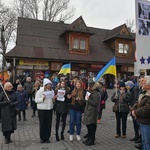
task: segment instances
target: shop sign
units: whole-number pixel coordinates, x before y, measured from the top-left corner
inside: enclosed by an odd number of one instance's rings
[[[27,60],[29,59],[25,60],[21,59],[19,61],[19,65],[29,65],[42,66],[49,66],[49,62],[48,61],[34,60]]]
[[[126,72],[128,71],[128,66],[122,66],[121,69],[121,71]]]
[[[103,68],[103,65],[98,65],[92,64],[91,67],[93,69],[99,69]]]
[[[61,69],[62,63],[52,62],[51,65],[51,70],[54,71],[59,71]]]
[[[48,70],[49,68],[49,66],[34,66],[34,69],[37,70]]]
[[[33,66],[29,65],[19,65],[15,67],[18,69],[33,69]]]

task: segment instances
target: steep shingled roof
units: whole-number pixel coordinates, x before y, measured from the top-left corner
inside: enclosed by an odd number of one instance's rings
[[[87,27],[90,33],[94,33],[95,34],[90,37],[90,54],[84,55],[75,54],[71,54],[70,55],[68,46],[65,42],[64,38],[60,36],[61,34],[65,32],[68,28],[71,29],[72,25],[63,23],[61,22],[50,22],[38,20],[29,19],[25,18],[18,18],[17,42],[17,45],[10,51],[6,54],[7,59],[8,58],[22,58],[39,59],[43,59],[51,61],[67,61],[76,62],[78,61],[86,63],[102,63],[104,64],[108,62],[114,55],[113,51],[109,48],[107,44],[103,42],[107,35],[110,30]],[[133,59],[121,58],[117,59],[117,63],[124,64],[133,64]]]

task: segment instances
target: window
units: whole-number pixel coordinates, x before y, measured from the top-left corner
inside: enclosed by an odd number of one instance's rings
[[[129,45],[127,44],[119,43],[118,53],[119,52],[120,53],[127,54],[129,50]]]
[[[85,49],[86,45],[85,47],[85,41],[86,40],[82,39],[80,41],[80,49],[85,50],[86,48]]]
[[[74,39],[73,42],[73,49],[84,50],[86,50],[86,40],[84,39]]]
[[[73,44],[73,49],[79,49],[79,39],[74,39]]]

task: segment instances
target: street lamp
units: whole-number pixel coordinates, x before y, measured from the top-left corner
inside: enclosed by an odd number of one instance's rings
[[[2,25],[1,32],[1,40],[2,50],[2,54],[1,52],[2,56],[2,76],[4,79],[4,74],[5,60],[6,47],[5,42],[5,34],[4,25]]]

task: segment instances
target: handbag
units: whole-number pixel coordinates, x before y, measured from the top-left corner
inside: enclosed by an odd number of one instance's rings
[[[105,101],[103,99],[101,102],[101,105],[104,105],[105,103]]]
[[[112,107],[112,111],[114,112],[118,112],[118,108],[117,104],[114,104]]]

